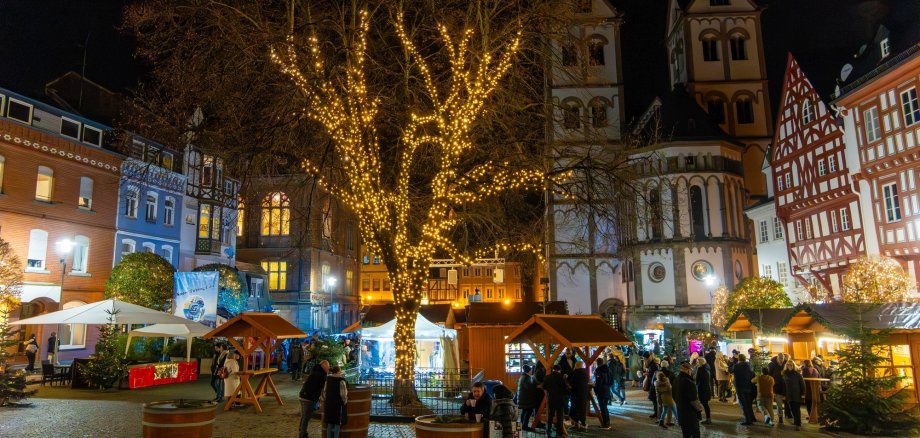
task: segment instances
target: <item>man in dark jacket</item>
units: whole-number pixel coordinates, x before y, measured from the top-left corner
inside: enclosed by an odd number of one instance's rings
[[[753,403],[756,392],[756,389],[752,381],[756,377],[744,354],[737,354],[738,361],[732,369],[732,373],[738,401],[743,413],[744,421],[740,424],[746,426],[751,425],[756,421],[753,410]]]
[[[492,390],[494,397],[489,415],[490,421],[495,421],[502,425],[502,438],[514,438],[514,425],[517,420],[517,407],[514,402],[514,394],[505,385],[497,385]]]
[[[477,382],[473,384],[471,392],[460,409],[461,415],[466,415],[469,420],[475,422],[485,422],[489,421],[489,415],[491,411],[492,399],[486,392],[485,385],[481,382]]]
[[[713,388],[710,393],[714,392],[717,385],[717,381],[715,377],[715,372],[714,372],[716,364],[715,363],[717,354],[716,353],[716,347],[710,347],[704,357],[707,364],[708,364],[710,372],[711,380],[710,384]]]
[[[704,410],[706,419],[703,422],[703,424],[711,424],[711,410],[709,404],[712,394],[711,376],[710,367],[704,358],[697,358],[698,367],[696,373],[695,379],[698,398]]]
[[[222,369],[228,356],[227,350],[222,342],[215,344],[215,356],[211,365],[211,387],[215,390],[216,396],[215,401],[219,403],[223,402],[224,388],[224,380],[218,376],[218,370]]]
[[[530,423],[533,416],[538,406],[538,390],[536,381],[533,375],[533,371],[531,365],[523,365],[523,373],[519,379],[517,387],[517,403],[521,413],[520,419],[525,431],[529,431],[533,430]]]
[[[701,416],[701,407],[698,400],[697,383],[690,374],[691,372],[691,367],[689,363],[685,362],[680,365],[680,371],[673,386],[677,411],[678,423],[682,431],[684,438],[700,438],[701,434],[699,424],[699,420]],[[707,381],[704,386],[708,385]]]
[[[608,406],[610,399],[612,374],[609,370],[608,366],[601,357],[596,362],[598,365],[593,373],[595,378],[594,387],[595,394],[597,398],[600,415],[601,428],[605,430],[611,430]]]
[[[774,384],[773,388],[774,394],[774,399],[776,406],[776,416],[779,424],[784,424],[784,413],[790,411],[786,403],[785,398],[786,392],[782,374],[786,361],[783,353],[779,353],[772,358],[768,365],[768,369],[769,373],[774,380]]]
[[[612,391],[612,395],[619,399],[620,405],[625,404],[625,383],[627,375],[627,370],[625,366],[616,355],[610,355],[607,365],[610,376],[610,382]],[[612,396],[608,399],[612,400]]]
[[[324,360],[314,366],[304,383],[300,392],[299,397],[301,405],[301,418],[299,432],[299,438],[308,438],[308,425],[313,413],[316,408],[322,394],[326,381],[327,374],[329,370],[329,362]]]
[[[558,364],[553,366],[552,371],[546,378],[543,384],[543,389],[546,391],[548,416],[547,415],[546,433],[547,437],[551,437],[553,424],[555,421],[558,436],[568,435],[563,423],[564,409],[567,396],[567,385],[561,372],[561,368]]]
[[[303,359],[304,355],[302,346],[297,342],[295,341],[291,343],[288,358],[288,365],[294,381],[300,380],[303,367]]]
[[[576,430],[587,431],[586,420],[587,408],[589,393],[589,378],[587,370],[584,366],[584,362],[577,361],[569,379],[571,390],[571,398],[570,417]]]
[[[346,408],[348,395],[347,386],[344,376],[339,365],[335,365],[331,369],[326,378],[325,386],[322,392],[321,397],[323,408],[322,424],[327,428],[327,436],[333,436],[338,437],[341,430],[341,426],[346,424],[347,418]]]

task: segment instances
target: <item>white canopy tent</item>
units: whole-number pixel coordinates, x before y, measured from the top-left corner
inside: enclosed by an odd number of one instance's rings
[[[191,321],[168,313],[121,301],[109,299],[59,311],[49,313],[17,321],[11,322],[11,325],[77,324],[108,324],[110,317],[115,324],[185,324]]]
[[[426,340],[438,341],[444,337],[455,339],[457,334],[456,330],[445,328],[433,323],[429,321],[418,313],[415,326],[415,337],[417,341]],[[365,340],[392,340],[395,332],[396,320],[394,319],[380,326],[361,329],[361,337]]]
[[[125,353],[126,355],[128,351],[133,337],[161,337],[165,338],[174,337],[186,338],[186,351],[187,349],[186,361],[190,362],[190,356],[193,337],[200,337],[210,332],[211,328],[197,322],[190,320],[182,324],[156,324],[131,331],[128,335]]]

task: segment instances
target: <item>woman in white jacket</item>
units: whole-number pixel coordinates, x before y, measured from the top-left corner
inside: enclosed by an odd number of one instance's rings
[[[229,400],[231,396],[239,392],[240,378],[239,374],[240,368],[239,360],[241,359],[239,352],[233,350],[229,355],[225,362],[224,367],[227,371],[227,376],[224,380],[224,397]],[[235,403],[237,406],[239,403]]]
[[[727,402],[727,397],[731,396],[729,383],[730,377],[728,370],[728,358],[720,351],[718,351],[715,362],[715,374],[718,385],[717,391],[719,401],[723,402]]]

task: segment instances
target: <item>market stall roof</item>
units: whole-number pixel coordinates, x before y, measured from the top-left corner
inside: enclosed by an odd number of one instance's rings
[[[920,303],[910,302],[897,302],[875,305],[863,304],[863,318],[868,328],[875,329],[910,330],[920,330]],[[795,308],[808,314],[825,326],[833,330],[839,330],[853,327],[854,323],[860,313],[855,304],[837,302],[820,304],[804,304]]]
[[[73,324],[108,324],[111,316],[115,324],[183,324],[189,320],[168,313],[121,301],[109,299],[59,311],[49,313],[9,323],[15,325]]]
[[[551,301],[546,304],[545,309],[542,303],[530,302],[515,302],[508,304],[497,302],[473,302],[467,307],[466,324],[471,325],[478,324],[483,325],[520,324],[527,321],[536,314],[553,314],[566,315],[566,304],[561,301]]]
[[[760,332],[779,332],[783,331],[792,332],[812,331],[815,327],[813,327],[814,319],[805,312],[797,308],[769,308],[767,309],[739,309],[728,321],[722,329],[730,332],[745,331],[755,329]]]
[[[415,329],[416,340],[439,340],[444,337],[456,338],[456,330],[444,328],[429,321],[421,314],[417,314]],[[363,340],[376,339],[392,339],[394,335],[396,323],[394,319],[381,326],[365,328],[361,329],[361,336]]]
[[[371,305],[363,318],[359,327],[371,327],[387,323],[395,318],[395,305],[391,303],[383,304]],[[450,325],[452,316],[450,304],[432,304],[419,307],[419,312],[429,321],[439,324]]]
[[[512,333],[507,336],[506,343],[538,343],[559,345],[566,348],[620,345],[632,345],[633,343],[624,335],[610,326],[604,319],[596,315],[556,315],[538,314],[533,316]]]
[[[245,312],[238,315],[205,335],[205,339],[217,337],[234,338],[244,337],[281,339],[296,338],[305,338],[307,335],[282,317],[273,313]]]

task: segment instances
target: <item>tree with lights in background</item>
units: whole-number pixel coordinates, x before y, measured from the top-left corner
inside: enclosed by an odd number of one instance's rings
[[[786,294],[782,284],[768,277],[748,277],[741,281],[732,292],[723,286],[721,286],[713,292],[712,317],[713,324],[722,328],[738,310],[743,308],[754,309],[761,309],[791,307],[792,303],[790,298]]]
[[[9,243],[0,237],[0,407],[23,400],[37,391],[27,389],[26,373],[22,370],[11,371],[8,367],[16,347],[20,344],[18,331],[14,330],[9,323],[9,319],[14,309],[19,306],[23,277],[23,268],[18,258],[14,253]]]
[[[841,292],[841,301],[849,303],[888,303],[905,301],[909,296],[910,290],[915,285],[911,278],[895,260],[885,257],[862,257],[852,264],[843,278]]]

